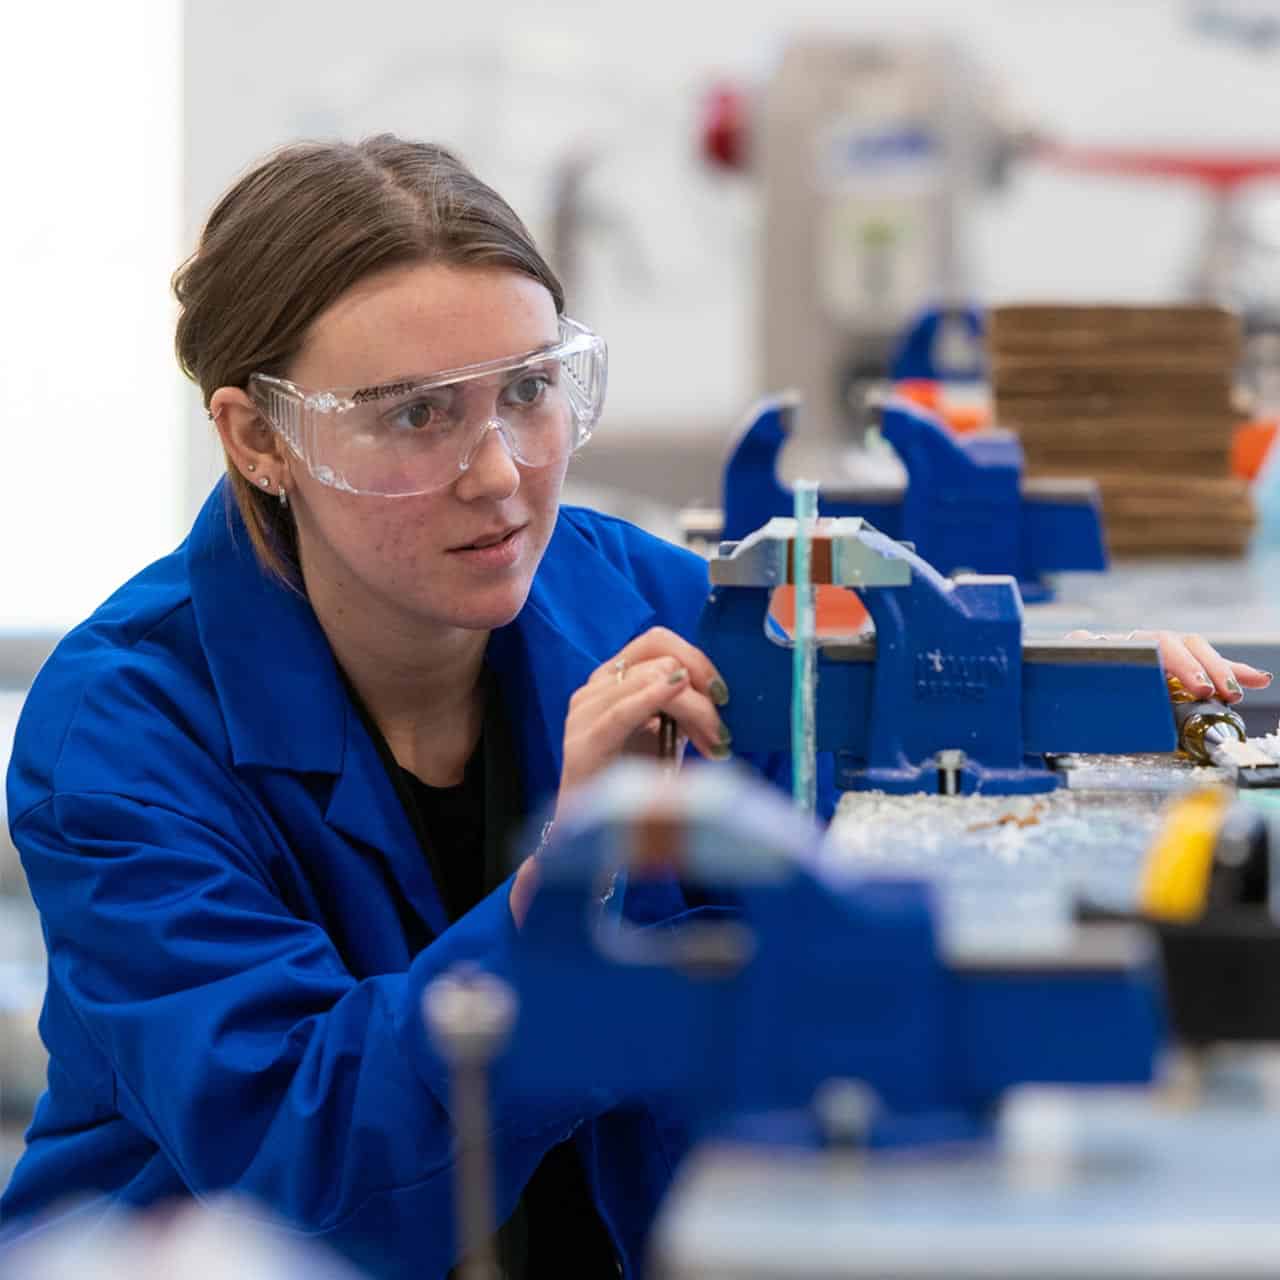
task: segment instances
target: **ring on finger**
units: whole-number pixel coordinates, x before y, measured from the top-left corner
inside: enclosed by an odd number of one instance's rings
[[[616,680],[621,683],[624,678],[627,670],[627,659],[619,657],[612,664]]]

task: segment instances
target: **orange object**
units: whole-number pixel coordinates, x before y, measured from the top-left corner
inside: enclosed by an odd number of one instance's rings
[[[815,636],[825,638],[857,635],[869,621],[869,615],[860,598],[850,588],[818,584],[815,588]],[[789,635],[794,634],[795,616],[795,602],[794,587],[781,586],[774,589],[770,610],[771,615]]]
[[[958,406],[942,410],[943,419],[951,430],[957,434],[964,434],[984,429],[990,425],[990,412],[984,408],[973,406]]]
[[[1250,482],[1256,478],[1273,445],[1279,424],[1274,419],[1244,423],[1237,427],[1234,433],[1231,451],[1231,465],[1232,475]]]
[[[929,379],[905,379],[894,384],[894,392],[912,403],[939,417],[953,433],[962,434],[980,430],[990,425],[990,410],[984,406],[964,403],[948,405],[945,398],[945,387],[943,383]]]
[[[941,387],[937,381],[929,379],[904,379],[894,384],[894,391],[912,403],[931,411],[938,412],[941,402]]]

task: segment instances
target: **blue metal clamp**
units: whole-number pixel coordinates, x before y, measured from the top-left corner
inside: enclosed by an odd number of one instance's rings
[[[820,518],[812,548],[813,582],[851,588],[861,596],[875,626],[875,640],[824,644],[817,653],[816,749],[835,753],[837,788],[908,792],[947,790],[945,774],[958,792],[1029,793],[1055,789],[1061,777],[1046,764],[1045,755],[1173,751],[1177,742],[1159,650],[1154,642],[1099,643],[1069,640],[1024,644],[1022,602],[1012,577],[972,575],[945,578],[914,551],[856,518]],[[795,520],[777,517],[739,543],[724,543],[710,565],[712,589],[701,617],[697,641],[735,693],[722,713],[738,752],[766,752],[790,749],[791,651],[765,629],[772,588],[790,583]]]
[[[922,557],[944,571],[1015,574],[1025,600],[1032,603],[1052,597],[1046,574],[1069,571],[1102,571],[1107,567],[1098,486],[1091,480],[1025,480],[1022,446],[1012,433],[995,430],[957,438],[935,417],[900,398],[891,398],[884,407],[881,432],[900,457],[909,478],[905,489],[876,487],[851,491],[830,490],[819,497],[824,516],[861,516],[892,538],[913,543]],[[792,513],[793,495],[778,479],[777,462],[799,409],[795,400],[776,396],[760,403],[729,459],[724,473],[724,539],[738,541],[771,517]]]
[[[945,952],[938,938],[931,889],[921,881],[836,879],[822,868],[816,829],[752,776],[721,768],[692,769],[668,787],[651,768],[632,764],[606,775],[544,855],[540,886],[520,936],[516,982],[521,1014],[510,1054],[514,1086],[545,1098],[581,1099],[606,1082],[613,1098],[667,1096],[684,1102],[697,1124],[714,1127],[748,1114],[807,1107],[822,1083],[838,1078],[866,1084],[886,1115],[920,1122],[895,1128],[915,1141],[981,1131],[1003,1091],[1022,1083],[1148,1082],[1163,1032],[1158,977],[1151,948],[1130,930],[1084,934],[1053,953],[995,959]],[[734,911],[704,908],[656,927],[638,928],[600,909],[599,890],[621,864],[631,878],[667,874],[711,887]]]

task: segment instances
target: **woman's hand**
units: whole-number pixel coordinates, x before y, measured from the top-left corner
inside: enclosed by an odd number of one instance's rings
[[[602,771],[624,754],[658,756],[658,715],[662,711],[675,720],[679,736],[678,754],[687,740],[708,758],[727,758],[731,738],[716,709],[728,701],[728,690],[712,663],[701,651],[667,628],[655,627],[644,633],[599,668],[571,698],[565,729],[561,797]]]
[[[1074,631],[1068,635],[1068,639],[1123,639],[1157,641],[1167,676],[1177,678],[1196,701],[1216,698],[1227,704],[1241,701],[1244,689],[1264,689],[1272,682],[1272,674],[1225,658],[1200,635],[1163,631],[1134,631],[1123,637],[1096,635],[1088,631]]]
[[[688,741],[709,758],[724,759],[730,755],[730,736],[716,709],[728,702],[729,690],[711,662],[701,651],[667,628],[655,627],[638,637],[596,670],[571,698],[565,726],[562,775],[557,810],[566,796],[625,755],[659,756],[659,713],[665,713],[676,722],[678,758]],[[537,887],[538,858],[532,855],[520,867],[510,893],[510,906],[517,925],[521,927]]]

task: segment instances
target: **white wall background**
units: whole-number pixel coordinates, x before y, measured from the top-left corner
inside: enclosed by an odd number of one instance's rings
[[[172,351],[168,282],[180,249],[180,8],[167,0],[115,0],[103,5],[65,2],[5,7],[0,103],[3,131],[0,226],[0,632],[64,626],[81,616],[127,576],[176,542],[188,503],[182,472],[187,434]]]
[[[611,343],[610,424],[632,432],[701,429],[722,433],[754,392],[756,217],[750,182],[707,173],[695,148],[700,94],[715,77],[763,77],[783,38],[799,29],[909,34],[914,30],[951,32],[1005,85],[1029,119],[1073,142],[1280,147],[1280,52],[1252,52],[1195,34],[1184,0],[866,0],[739,0],[731,6],[652,0],[642,5],[559,0],[524,6],[487,0],[427,7],[404,0],[276,0],[187,0],[186,89],[188,233],[235,172],[268,146],[301,136],[362,134],[385,129],[452,142],[545,235],[551,166],[571,148],[593,146],[605,156],[589,186],[594,202],[624,233],[602,228],[588,241],[583,290],[573,304]],[[1206,209],[1196,190],[1144,181],[1074,176],[1029,167],[982,208],[973,230],[977,283],[988,300],[1020,297],[1158,299],[1178,294]]]
[[[700,94],[717,77],[762,78],[789,31],[950,32],[1006,87],[1029,119],[1071,141],[1280,148],[1280,51],[1247,51],[1194,32],[1191,0],[744,0],[731,4],[654,0],[641,5],[603,0],[472,0],[466,5],[380,0],[114,0],[108,5],[51,2],[7,10],[0,98],[6,132],[4,200],[0,202],[0,371],[5,389],[0,447],[0,630],[68,624],[179,536],[218,468],[209,427],[173,372],[168,278],[220,190],[258,154],[293,138],[391,130],[450,141],[546,236],[552,166],[576,147],[596,147],[602,157],[588,188],[602,222],[588,239],[577,311],[608,335],[613,359],[608,430],[659,440],[664,432],[723,434],[756,389],[756,204],[749,180],[707,173],[696,152]],[[981,209],[973,230],[976,283],[989,301],[1021,297],[1155,299],[1177,296],[1190,263],[1205,207],[1194,190],[1133,180],[1089,178],[1027,168]],[[1244,8],[1274,20],[1280,0],[1245,0]]]

